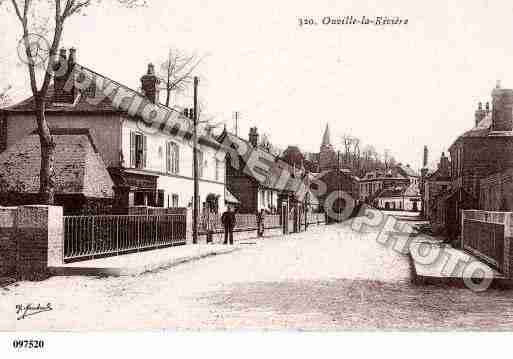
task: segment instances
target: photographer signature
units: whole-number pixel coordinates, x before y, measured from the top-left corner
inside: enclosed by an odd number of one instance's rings
[[[47,303],[44,307],[39,303],[36,305],[32,303],[29,303],[25,305],[21,304],[17,304],[16,307],[17,320],[25,319],[26,318],[30,316],[44,312],[53,310],[51,303]]]

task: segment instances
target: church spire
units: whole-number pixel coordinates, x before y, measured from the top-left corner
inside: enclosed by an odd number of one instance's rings
[[[326,124],[326,126],[324,134],[322,140],[321,146],[327,146],[331,145],[330,141],[330,137],[329,124]]]

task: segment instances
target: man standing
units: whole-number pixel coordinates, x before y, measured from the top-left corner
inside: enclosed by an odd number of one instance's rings
[[[233,211],[231,206],[229,206],[227,210],[222,215],[221,219],[224,229],[224,244],[229,244],[233,245],[233,230],[235,226],[236,221],[235,217],[235,213]]]
[[[265,212],[264,209],[261,209],[260,212],[257,213],[257,233],[258,237],[263,237],[264,231]]]

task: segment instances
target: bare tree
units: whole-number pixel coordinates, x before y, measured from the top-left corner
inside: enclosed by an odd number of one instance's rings
[[[10,101],[10,99],[8,93],[12,86],[11,87],[10,85],[2,89],[1,87],[0,90],[0,107],[7,105]]]
[[[40,190],[40,202],[46,204],[53,204],[54,200],[55,176],[54,166],[55,144],[47,123],[45,113],[48,90],[55,70],[59,62],[58,51],[66,22],[69,18],[82,13],[91,4],[93,0],[46,0],[10,0],[16,17],[19,20],[23,36],[23,44],[27,60],[26,62],[34,104],[34,109],[41,149]],[[48,58],[42,65],[45,70],[39,85],[36,72],[38,64],[33,61],[37,55],[29,37],[33,33],[43,33],[51,38],[49,48]],[[123,6],[132,7],[147,4],[136,0],[116,0]],[[51,16],[47,16],[49,9]]]
[[[395,163],[395,160],[391,153],[389,149],[385,149],[384,151],[383,158],[384,165],[386,170],[390,169]]]
[[[349,134],[344,134],[341,136],[341,140],[344,151],[343,154],[343,160],[344,166],[350,166],[351,158],[351,149],[354,139],[354,137]]]
[[[274,155],[280,155],[283,151],[283,150],[273,144],[271,140],[271,136],[268,133],[264,132],[259,137],[259,146]]]
[[[361,157],[360,144],[361,140],[359,138],[355,137],[354,136],[352,143],[353,148],[352,151],[352,158],[353,168],[354,172],[359,173],[360,173]]]
[[[187,54],[183,51],[176,49],[170,49],[167,56],[166,60],[161,64],[160,69],[159,76],[161,79],[162,87],[166,94],[165,106],[170,106],[171,97],[173,93],[179,93],[185,91],[191,84],[193,80],[193,72],[204,58],[199,57],[195,54]]]

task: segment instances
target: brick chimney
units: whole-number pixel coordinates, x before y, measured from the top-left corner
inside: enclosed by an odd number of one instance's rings
[[[250,127],[249,138],[249,142],[250,142],[252,146],[256,148],[258,144],[258,138],[259,136],[257,131],[257,127],[252,127],[251,129]]]
[[[475,112],[475,126],[476,128],[484,117],[485,117],[486,113],[483,109],[482,107],[482,103],[480,101],[478,104],[478,108]]]
[[[149,101],[153,103],[159,103],[159,87],[160,81],[155,74],[154,64],[148,64],[147,73],[141,77],[141,85],[142,91]]]
[[[498,83],[496,88],[492,92],[492,124],[491,131],[513,131],[513,89],[505,89],[501,88]]]
[[[71,78],[72,71],[76,60],[76,50],[72,48],[70,51],[70,56],[68,59],[66,49],[62,48],[59,51],[58,63],[54,67],[54,94],[53,99],[54,103],[70,104],[74,103],[76,92],[73,78]]]

